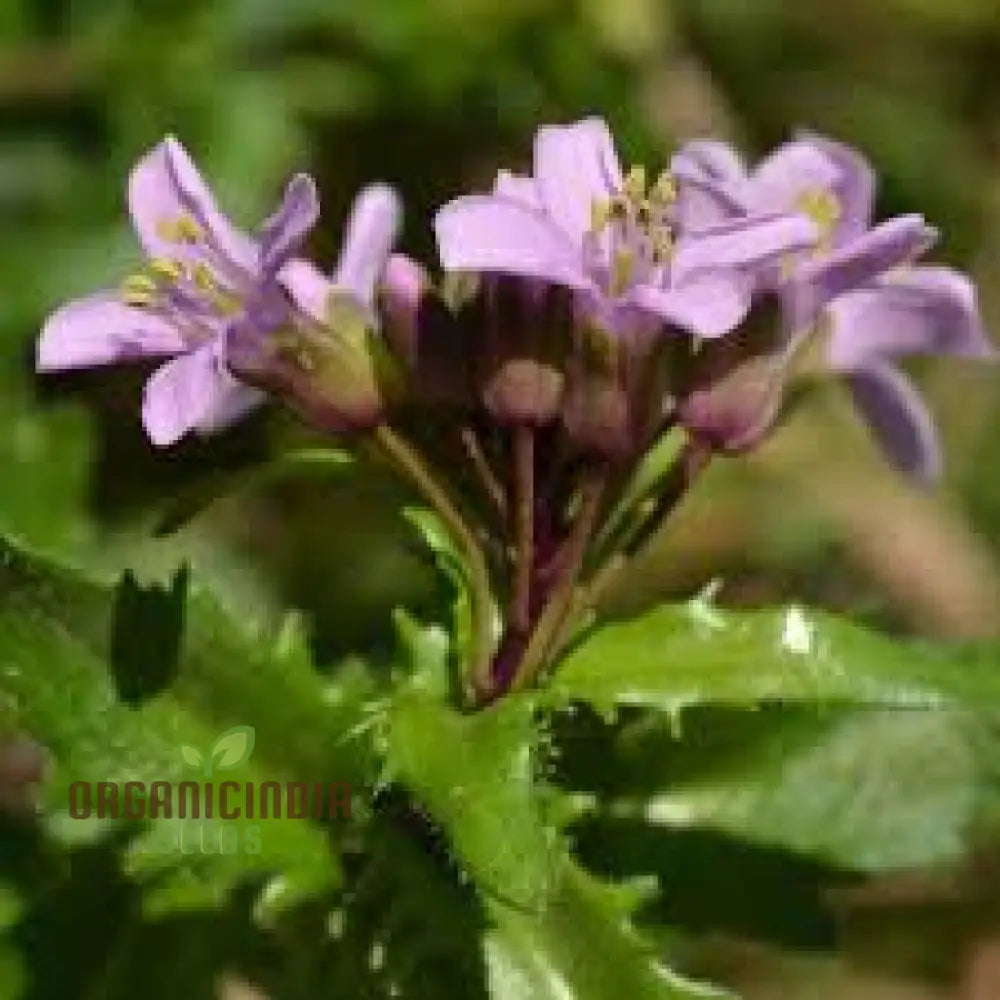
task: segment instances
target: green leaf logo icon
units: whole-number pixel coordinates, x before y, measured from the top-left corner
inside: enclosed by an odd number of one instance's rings
[[[234,768],[248,759],[253,749],[255,740],[255,731],[253,727],[244,725],[234,727],[222,733],[215,742],[208,754],[204,754],[194,746],[182,743],[180,750],[183,760],[188,766],[201,769],[206,778],[211,778],[216,769],[225,770]]]
[[[236,726],[220,735],[211,751],[211,768],[225,770],[233,768],[247,760],[252,752],[255,739],[255,730],[250,726]]]

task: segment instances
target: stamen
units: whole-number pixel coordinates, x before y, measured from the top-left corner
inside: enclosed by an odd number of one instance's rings
[[[602,200],[596,199],[591,202],[591,232],[596,235],[600,234],[610,221],[612,212],[611,203],[607,200]]]
[[[622,220],[627,219],[629,212],[629,204],[627,199],[621,195],[614,195],[608,204],[610,218],[616,220]]]
[[[182,262],[174,258],[153,257],[148,261],[148,269],[155,279],[171,284],[177,282],[184,276],[185,268]]]
[[[634,203],[641,201],[645,195],[647,183],[647,178],[645,166],[640,165],[636,165],[631,168],[623,183],[623,190],[626,197]]]
[[[657,179],[650,193],[650,200],[660,205],[669,205],[674,203],[677,198],[677,187],[676,182],[672,174],[668,170],[663,170]]]
[[[620,247],[614,254],[612,262],[610,282],[610,292],[612,296],[618,296],[624,293],[631,283],[636,262],[636,254],[633,249],[626,247]]]
[[[190,272],[193,282],[198,289],[204,292],[212,292],[216,290],[218,286],[215,276],[209,267],[203,262],[200,261],[195,263]]]
[[[668,227],[658,227],[651,234],[652,258],[654,264],[665,264],[672,254],[674,246],[673,234]]]
[[[158,289],[156,283],[147,275],[140,273],[136,273],[125,278],[121,284],[119,292],[120,298],[124,304],[138,307],[155,305]]]
[[[174,218],[164,217],[156,222],[156,231],[160,238],[168,242],[194,244],[204,239],[204,233],[200,225],[190,214],[184,213]]]
[[[820,241],[817,247],[817,252],[829,252],[832,248],[833,234],[843,214],[843,207],[836,195],[828,189],[819,188],[802,191],[795,200],[795,208],[810,218],[820,228]]]

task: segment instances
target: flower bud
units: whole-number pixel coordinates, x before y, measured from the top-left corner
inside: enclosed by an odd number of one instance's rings
[[[797,341],[784,340],[780,319],[775,308],[756,308],[747,324],[727,336],[701,344],[689,358],[677,381],[679,420],[692,435],[717,451],[731,453],[744,451],[758,443],[773,425],[781,406],[783,393]]]
[[[503,275],[491,275],[483,277],[481,350],[477,358],[478,379],[484,405],[494,419],[504,424],[526,424],[537,427],[551,423],[559,414],[565,380],[564,371],[571,341],[572,313],[570,294],[564,289],[523,278]]]
[[[583,451],[615,459],[639,453],[650,443],[663,417],[665,390],[663,355],[666,346],[657,332],[650,330],[623,337],[617,336],[602,325],[580,319],[574,334],[574,349],[567,365],[567,387],[562,409],[563,423],[572,442]]]
[[[237,378],[279,397],[304,420],[321,431],[336,433],[370,429],[383,420],[390,403],[398,399],[402,386],[398,364],[370,325],[365,311],[349,294],[333,292],[327,302],[325,323],[319,324],[300,316],[294,323],[265,334],[246,324],[235,324],[227,334],[226,363]]]

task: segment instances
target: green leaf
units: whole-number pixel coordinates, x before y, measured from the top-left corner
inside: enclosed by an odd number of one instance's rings
[[[564,861],[548,905],[541,914],[529,914],[493,900],[488,909],[495,925],[486,935],[485,948],[491,995],[500,1000],[599,1000],[619,996],[635,1000],[699,1000],[727,995],[681,978],[659,962],[653,950],[629,927],[622,893],[600,883],[569,862]]]
[[[539,732],[532,699],[511,697],[488,710],[473,714],[461,713],[419,687],[399,693],[390,708],[387,724],[387,776],[409,788],[434,821],[444,828],[459,859],[481,889],[525,908],[542,907],[549,891],[559,835],[545,814],[545,798],[538,775]]]
[[[944,865],[962,860],[1000,817],[1000,709],[923,711],[839,709],[818,713],[796,708],[758,713],[734,712],[710,713],[685,721],[680,734],[652,733],[619,759],[621,786],[595,803],[596,815],[671,829],[711,828],[763,845],[781,847],[847,868],[872,872],[927,865]],[[640,788],[628,793],[633,777]]]
[[[451,614],[452,648],[458,662],[464,662],[471,638],[472,629],[471,608],[466,566],[461,554],[438,516],[428,508],[409,506],[403,509],[403,516],[413,527],[433,556],[436,567],[450,587],[452,596]]]
[[[728,612],[697,600],[686,606],[663,606],[636,619],[596,629],[571,651],[557,670],[547,696],[552,703],[585,702],[606,713],[619,705],[645,706],[676,713],[687,706],[706,703],[749,705],[763,702],[832,703],[933,709],[961,705],[1000,704],[1000,651],[897,641],[830,615],[793,606],[779,611]]]

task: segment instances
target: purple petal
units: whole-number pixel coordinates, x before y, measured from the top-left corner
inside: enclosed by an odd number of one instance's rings
[[[892,219],[867,232],[858,239],[826,256],[809,261],[799,267],[785,290],[785,303],[793,328],[811,324],[822,309],[836,297],[865,285],[891,269],[910,262],[934,242],[937,231],[927,226],[921,215],[907,215]]]
[[[738,152],[731,146],[722,142],[711,140],[695,140],[685,144],[674,156],[671,163],[671,170],[674,174],[679,171],[708,180],[712,180],[729,186],[736,190],[742,186],[746,179],[746,169]]]
[[[164,364],[147,381],[143,395],[142,420],[151,441],[158,446],[169,446],[192,430],[208,433],[223,429],[244,415],[264,398],[260,392],[239,382],[224,368],[218,343],[209,343]]]
[[[401,202],[394,189],[384,184],[372,184],[363,189],[355,199],[347,224],[341,252],[333,280],[338,287],[351,293],[359,303],[372,310],[375,286],[384,268],[398,233],[402,214]]]
[[[542,210],[542,204],[539,197],[536,183],[533,178],[514,174],[506,170],[500,170],[494,183],[493,193],[502,197],[519,202],[535,210]]]
[[[442,265],[448,271],[477,271],[514,274],[578,288],[587,288],[589,283],[582,269],[582,262],[565,235],[540,214],[517,202],[493,196],[472,196],[457,198],[438,211],[434,224]]]
[[[947,354],[973,358],[996,358],[996,352],[983,327],[975,287],[965,275],[945,267],[911,267],[899,273],[886,276],[873,286],[843,295],[829,304],[828,311],[832,321],[829,360],[834,368],[842,370],[861,367],[874,360],[913,354]]]
[[[36,366],[39,371],[55,371],[96,366],[144,358],[175,354],[186,350],[186,344],[176,328],[160,315],[149,310],[125,305],[115,293],[110,291],[97,293],[71,302],[61,308],[46,321],[37,346]]]
[[[152,257],[175,257],[200,259],[207,249],[203,243],[187,244],[164,236],[163,229],[176,223],[179,218],[190,217],[203,232],[208,251],[250,274],[255,274],[258,266],[257,247],[251,238],[233,226],[219,210],[213,196],[182,145],[173,136],[168,136],[143,157],[132,170],[128,186],[129,207],[136,231],[148,255]]]
[[[820,144],[804,139],[784,144],[760,162],[752,172],[745,189],[747,206],[754,212],[784,212],[794,210],[799,196],[807,192],[834,191],[842,176],[841,169]]]
[[[671,160],[671,171],[677,183],[676,220],[681,231],[689,233],[701,231],[746,215],[743,193],[746,181],[745,169],[736,151],[723,143],[711,141],[696,141],[685,145]]]
[[[286,290],[298,309],[319,323],[325,322],[327,315],[330,296],[338,287],[322,271],[309,261],[298,259],[293,259],[285,264],[277,276],[278,283]]]
[[[887,457],[900,471],[925,481],[934,480],[940,476],[943,463],[941,445],[935,425],[921,397],[913,385],[901,372],[889,365],[870,365],[847,376],[855,403]]]
[[[870,228],[874,207],[876,180],[874,171],[867,159],[856,150],[839,142],[804,131],[798,141],[807,142],[823,153],[841,173],[833,189],[840,203],[842,213],[834,235],[835,245],[840,245],[859,237]]]
[[[729,267],[764,266],[787,254],[814,245],[818,237],[817,226],[805,216],[793,214],[778,214],[732,221],[680,240],[671,264],[671,274],[674,282],[682,282],[691,274],[703,270]]]
[[[705,272],[691,279],[681,286],[666,290],[648,286],[640,286],[633,291],[632,298],[635,303],[671,325],[676,326],[705,338],[713,338],[730,332],[744,319],[750,309],[753,283],[749,276],[738,272]]]
[[[622,175],[610,132],[605,122],[597,118],[588,118],[569,126],[549,126],[539,129],[535,139],[533,174],[541,201],[550,217],[576,247],[582,246],[584,236],[590,227],[594,200],[606,200],[622,187]]]
[[[299,250],[319,217],[319,199],[315,181],[308,175],[298,174],[287,184],[280,207],[261,225],[259,236],[261,251],[261,265],[264,273],[274,274],[283,263]]]

